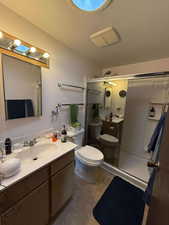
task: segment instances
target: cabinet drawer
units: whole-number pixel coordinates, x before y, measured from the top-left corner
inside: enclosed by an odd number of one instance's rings
[[[1,213],[8,209],[21,199],[26,195],[30,193],[31,191],[39,186],[47,180],[48,180],[49,174],[49,167],[45,167],[41,169],[28,176],[22,180],[17,183],[12,185],[2,192],[0,192],[0,213]]]
[[[58,172],[58,171],[62,169],[69,164],[74,160],[74,151],[70,152],[58,159],[51,163],[51,175],[53,175]]]
[[[2,225],[47,225],[49,222],[49,184],[50,183],[46,182],[33,191],[5,213],[2,216]]]

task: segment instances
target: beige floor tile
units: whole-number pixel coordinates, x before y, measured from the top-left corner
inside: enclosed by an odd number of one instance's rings
[[[101,170],[101,174],[100,175],[102,178],[100,183],[98,184],[89,184],[80,178],[76,176],[75,177],[75,188],[73,197],[69,203],[67,205],[61,212],[57,217],[54,222],[53,225],[98,225],[98,224],[94,218],[93,219],[92,211],[97,202],[100,198],[112,180],[114,176],[110,174],[103,170]]]

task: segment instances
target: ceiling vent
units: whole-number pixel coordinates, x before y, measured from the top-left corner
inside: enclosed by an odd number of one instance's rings
[[[106,28],[100,31],[95,33],[90,36],[90,40],[96,45],[94,46],[100,47],[104,47],[112,45],[118,43],[120,41],[120,37],[116,30],[115,30],[111,27],[107,27],[109,28]]]

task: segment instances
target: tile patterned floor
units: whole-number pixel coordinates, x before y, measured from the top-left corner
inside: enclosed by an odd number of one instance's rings
[[[98,224],[92,215],[92,211],[97,202],[100,198],[112,180],[114,176],[110,174],[103,170],[102,169],[100,175],[102,179],[100,183],[98,184],[89,184],[80,178],[76,176],[75,177],[75,189],[74,194],[72,199],[69,203],[64,209],[57,217],[54,222],[53,225],[98,225]]]

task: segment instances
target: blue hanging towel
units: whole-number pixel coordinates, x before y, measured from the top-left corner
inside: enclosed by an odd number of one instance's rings
[[[165,113],[161,116],[160,120],[157,125],[155,129],[149,144],[148,147],[148,151],[151,152],[152,152],[152,159],[151,159],[153,163],[158,163],[159,161],[160,146],[161,144],[164,128],[166,116],[166,113]],[[152,169],[146,190],[144,196],[144,200],[146,204],[150,205],[153,190],[154,180],[155,182],[156,173],[158,168],[153,168],[155,169]]]
[[[166,113],[164,113],[161,117],[154,131],[149,144],[148,147],[148,152],[151,153],[149,152],[154,152],[155,150],[155,149],[157,142],[160,132],[163,128],[165,123]]]

